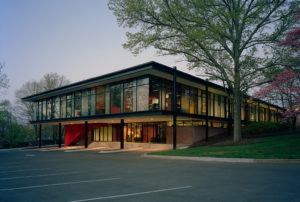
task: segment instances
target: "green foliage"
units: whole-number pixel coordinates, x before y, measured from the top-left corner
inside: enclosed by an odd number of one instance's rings
[[[35,138],[34,131],[31,126],[22,125],[17,122],[16,118],[13,114],[11,109],[12,107],[9,102],[10,101],[5,100],[0,103],[0,138],[8,142],[8,145],[4,144],[2,146],[15,147],[27,146],[28,145],[34,144]],[[1,148],[1,144],[0,147]]]
[[[260,138],[256,138],[252,140],[257,140],[257,143],[248,144],[244,145],[230,146],[204,146],[196,147],[180,150],[174,150],[157,152],[149,153],[159,155],[184,156],[210,157],[236,158],[245,158],[268,159],[300,159],[300,134],[295,134],[291,135],[285,135],[270,137]]]
[[[224,86],[232,90],[234,98],[234,136],[235,141],[241,140],[241,122],[239,108],[241,101],[242,94],[246,94],[250,89],[268,81],[264,77],[274,65],[272,51],[273,47],[279,42],[285,32],[293,23],[293,10],[296,5],[284,0],[255,0],[251,1],[243,0],[234,0],[230,1],[218,0],[186,0],[176,1],[154,0],[110,0],[108,5],[115,15],[120,26],[132,29],[126,33],[128,41],[122,46],[128,49],[134,54],[138,54],[143,50],[153,47],[162,55],[171,55],[182,56],[187,61],[190,68],[196,68],[211,80],[215,80],[222,81]]]
[[[251,123],[246,126],[242,127],[242,134],[245,135],[254,135],[266,133],[278,132],[287,130],[291,129],[291,125],[290,123],[280,122],[253,122],[255,123]]]

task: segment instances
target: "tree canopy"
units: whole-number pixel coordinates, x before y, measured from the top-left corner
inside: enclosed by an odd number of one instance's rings
[[[22,87],[15,92],[16,99],[17,110],[19,114],[19,118],[25,120],[25,122],[32,120],[33,116],[33,103],[29,102],[23,102],[21,98],[35,94],[45,91],[49,90],[69,84],[70,82],[64,75],[60,75],[56,73],[48,73],[43,76],[39,81],[28,81],[23,84]]]
[[[8,82],[9,82],[6,74],[4,72],[3,74],[3,69],[5,65],[2,63],[0,63],[0,89],[3,88],[8,88]]]
[[[240,141],[241,137],[241,120],[240,113],[241,95],[247,92],[251,88],[259,85],[265,82],[263,75],[268,72],[273,65],[270,54],[272,46],[280,41],[283,34],[290,26],[293,22],[292,14],[294,4],[290,5],[287,0],[175,0],[110,0],[108,5],[115,15],[120,26],[128,28],[133,32],[126,32],[128,41],[123,46],[128,49],[134,54],[138,54],[145,49],[152,47],[156,48],[161,55],[181,55],[188,63],[190,68],[198,68],[212,80],[221,80],[226,88],[227,87],[232,91],[234,98],[234,141]]]

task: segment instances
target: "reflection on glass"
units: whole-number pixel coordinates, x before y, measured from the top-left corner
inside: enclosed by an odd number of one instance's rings
[[[48,99],[47,102],[47,120],[50,120],[51,118],[51,112],[52,114],[51,109],[51,99]]]
[[[105,114],[105,99],[104,86],[98,86],[96,89],[97,94],[96,97],[96,112],[98,115]]]
[[[93,115],[91,116],[95,115],[96,109],[96,95],[95,88],[92,88],[90,94],[90,100],[89,98],[90,104],[90,110],[89,108],[90,112],[90,115]]]
[[[121,89],[120,85],[115,85],[111,87],[111,113],[120,113],[121,103]]]
[[[72,116],[72,94],[68,94],[70,95],[67,95],[67,101],[66,99],[67,104],[66,109],[67,118],[73,117]]]
[[[137,111],[148,111],[149,107],[148,109],[149,104],[148,106],[149,94],[149,85],[145,85],[141,86],[137,86]]]
[[[88,90],[84,90],[83,92],[82,90],[82,96],[81,111],[81,115],[84,116],[88,116],[89,114],[89,105],[88,100],[89,96],[89,92]]]
[[[155,79],[151,78],[150,92],[149,99],[149,110],[152,111],[160,110],[160,90],[161,86],[160,81],[159,81]]]
[[[66,118],[66,96],[64,95],[65,96],[61,96],[61,106],[60,104],[61,110],[60,108],[61,112],[61,118]]]
[[[55,108],[54,117],[55,119],[59,119],[60,117],[60,97],[56,97],[55,100],[55,106],[54,110]]]
[[[133,82],[124,83],[124,112],[132,112],[136,111],[136,92],[135,81],[131,81]]]

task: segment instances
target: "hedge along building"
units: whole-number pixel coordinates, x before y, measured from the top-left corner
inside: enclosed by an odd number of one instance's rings
[[[41,145],[42,124],[59,125],[59,147],[62,143],[62,125],[65,125],[65,146],[76,145],[92,146],[128,147],[137,146],[154,147],[159,144],[175,149],[177,144],[190,145],[202,140],[208,140],[209,136],[225,133],[231,133],[232,123],[232,108],[230,92],[223,87],[203,80],[199,78],[155,62],[151,62],[86,80],[23,98],[24,101],[34,102],[34,117],[31,123],[39,125],[39,145]],[[245,98],[242,103],[241,112],[242,123],[265,121],[277,122],[281,108],[259,100],[250,100]]]

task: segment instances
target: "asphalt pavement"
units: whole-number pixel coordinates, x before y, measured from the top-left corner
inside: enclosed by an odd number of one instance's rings
[[[253,163],[249,164],[241,163],[207,162],[183,160],[144,158],[142,152],[133,151],[108,153],[101,153],[94,151],[75,150],[71,152],[48,150],[0,150],[0,201],[74,201],[153,201],[157,202],[180,201],[261,201],[300,201],[300,164]]]

